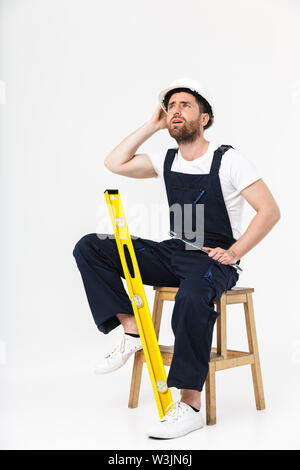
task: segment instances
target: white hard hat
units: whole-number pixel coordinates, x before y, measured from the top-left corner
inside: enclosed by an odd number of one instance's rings
[[[186,88],[198,94],[208,103],[209,107],[210,120],[206,127],[208,127],[212,124],[213,120],[213,113],[211,103],[211,99],[208,90],[199,82],[195,80],[188,78],[181,78],[177,79],[170,84],[170,86],[159,93],[159,102],[164,111],[167,112],[164,102],[165,97],[169,91],[178,88]]]

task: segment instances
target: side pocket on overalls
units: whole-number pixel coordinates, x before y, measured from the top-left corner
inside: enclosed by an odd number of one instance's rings
[[[204,275],[204,278],[209,282],[211,286],[214,290],[214,295],[213,300],[214,300],[217,294],[217,291],[216,286],[213,279],[212,272],[213,260],[208,270],[207,271]]]
[[[204,278],[209,282],[214,291],[214,295],[210,304],[209,303],[210,307],[214,310],[212,310],[208,319],[208,324],[209,324],[212,331],[216,320],[220,315],[220,313],[215,310],[214,301],[216,299],[217,295],[217,288],[214,281],[212,273],[212,268],[214,264],[213,260],[209,268],[205,274],[204,273]]]

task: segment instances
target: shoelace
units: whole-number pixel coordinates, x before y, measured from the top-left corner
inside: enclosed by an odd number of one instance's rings
[[[110,353],[106,356],[104,357],[106,358],[114,356],[115,354],[121,352],[121,353],[124,352],[125,348],[125,342],[126,340],[125,335],[124,335],[120,343],[118,343]]]
[[[169,404],[166,410],[167,411],[165,415],[160,421],[164,421],[173,422],[177,421],[186,411],[185,407],[182,406],[182,402],[178,401],[177,402],[173,402]],[[172,409],[168,411],[168,410],[171,406],[172,405],[173,405]]]
[[[130,341],[129,339],[124,336],[126,335],[124,335],[120,343],[117,344],[114,348],[109,354],[105,356],[105,358],[112,357],[118,353],[123,353],[125,350],[125,346],[126,340],[129,341]],[[133,350],[134,350],[135,346],[132,343],[129,347],[129,352]]]

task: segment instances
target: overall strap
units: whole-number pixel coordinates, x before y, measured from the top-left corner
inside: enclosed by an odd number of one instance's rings
[[[172,165],[175,157],[176,153],[178,150],[177,148],[171,148],[173,149],[168,149],[165,159],[164,164],[164,179],[168,175],[171,170]]]
[[[215,150],[211,166],[210,170],[210,174],[218,174],[221,162],[222,157],[225,152],[231,148],[234,148],[230,145],[221,145]]]

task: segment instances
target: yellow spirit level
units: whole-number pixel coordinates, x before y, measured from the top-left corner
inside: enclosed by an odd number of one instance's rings
[[[167,385],[167,379],[157,339],[152,320],[144,289],[136,257],[120,197],[118,190],[107,189],[104,193],[115,235],[115,238],[123,269],[141,341],[149,373],[160,418],[166,414],[167,408],[173,402],[170,390]],[[127,259],[132,263],[129,269]]]

